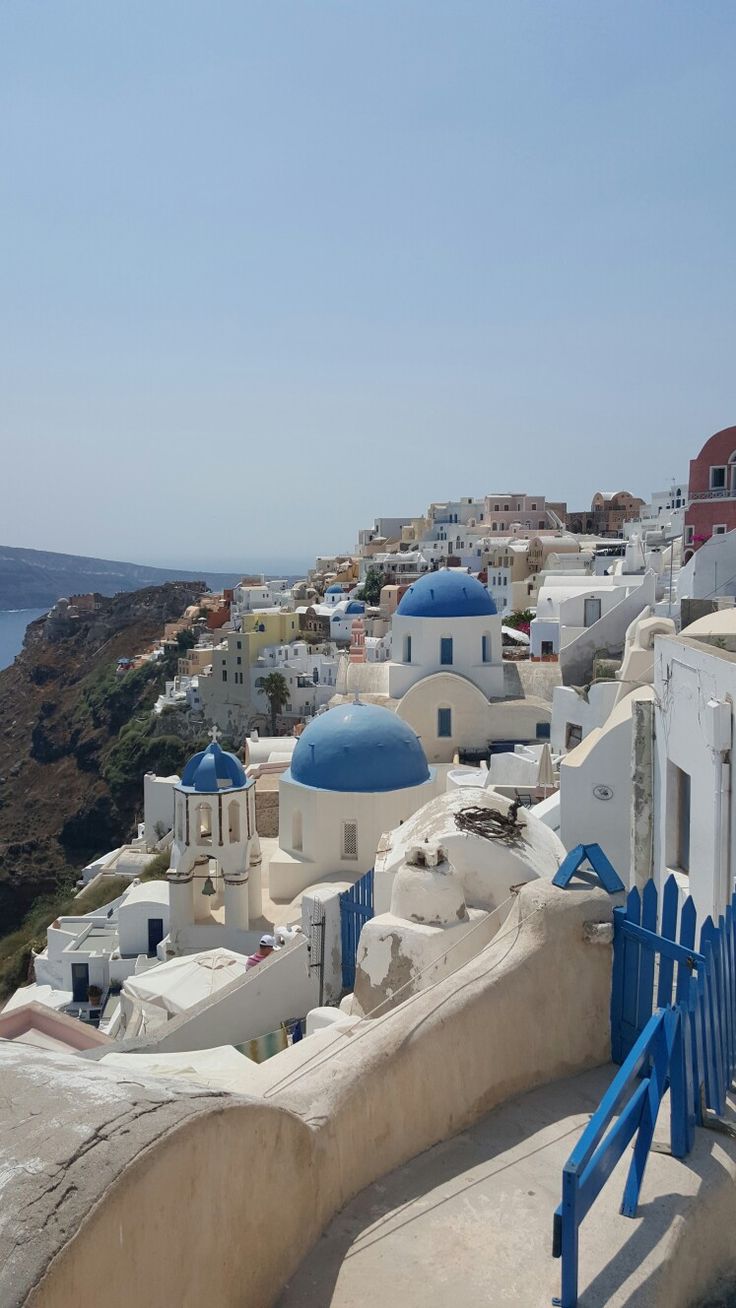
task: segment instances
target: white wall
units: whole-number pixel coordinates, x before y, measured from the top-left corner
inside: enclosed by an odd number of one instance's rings
[[[298,940],[273,954],[266,960],[198,1005],[187,1014],[172,1019],[145,1042],[145,1051],[172,1052],[214,1048],[224,1044],[238,1045],[277,1029],[283,1021],[304,1016],[318,1001],[316,974],[309,972],[309,953],[306,940]]]
[[[118,933],[120,953],[129,956],[148,953],[148,928],[149,920],[159,919],[163,921],[164,937],[169,933],[169,904],[158,901],[137,901],[121,905],[118,915]]]
[[[683,887],[692,893],[701,923],[709,913],[716,918],[724,910],[733,889],[736,872],[736,806],[733,795],[731,765],[726,761],[733,742],[733,704],[736,697],[736,655],[688,639],[672,637],[658,639],[655,644],[655,873],[660,884],[674,870]],[[678,854],[678,812],[682,798],[676,768],[690,778],[689,833],[689,869],[682,868]],[[725,718],[727,738],[717,741],[713,727],[719,713]],[[709,702],[722,706],[714,711]]]
[[[180,779],[176,774],[165,777],[159,777],[154,773],[146,773],[144,777],[144,837],[147,848],[151,848],[173,827],[174,817],[174,790]]]
[[[503,685],[501,619],[499,615],[442,619],[404,617],[396,613],[392,623],[392,660],[389,666],[389,695],[399,700],[416,681],[436,673],[454,672],[468,679],[488,696],[503,695]],[[443,665],[440,661],[441,640],[447,636],[453,640],[452,665]],[[487,636],[488,663],[482,661],[482,637]],[[411,637],[411,662],[405,662],[406,639]]]
[[[403,822],[436,793],[437,782],[433,773],[428,781],[419,786],[378,793],[352,793],[321,790],[300,784],[284,776],[279,780],[279,848],[270,860],[269,887],[271,898],[289,901],[306,888],[330,875],[339,874],[352,883],[372,867],[381,833]],[[345,821],[357,821],[357,858],[343,858],[343,825]],[[293,842],[295,814],[301,814],[302,849],[296,849]]]

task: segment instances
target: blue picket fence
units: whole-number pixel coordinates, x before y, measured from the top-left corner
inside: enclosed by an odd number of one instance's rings
[[[710,917],[702,924],[696,951],[697,914],[690,896],[680,905],[680,893],[675,877],[668,878],[660,902],[656,885],[649,881],[642,894],[632,889],[623,908],[615,908],[611,1010],[612,1059],[622,1066],[563,1169],[562,1202],[554,1214],[553,1253],[562,1260],[561,1308],[575,1308],[577,1302],[579,1226],[631,1140],[637,1136],[620,1212],[634,1217],[662,1096],[670,1090],[670,1143],[674,1157],[685,1157],[692,1147],[696,1125],[702,1121],[703,1106],[720,1115],[724,1112],[726,1095],[736,1069],[736,894],[716,925]]]
[[[374,872],[372,868],[348,890],[340,895],[342,963],[342,984],[345,991],[353,991],[355,980],[355,967],[359,937],[364,923],[374,916]]]

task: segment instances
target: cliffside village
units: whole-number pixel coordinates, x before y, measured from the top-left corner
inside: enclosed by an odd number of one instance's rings
[[[163,1245],[137,1229],[156,1205],[174,1214],[178,1190],[159,1134],[141,1125],[146,1172],[122,1149],[104,1185],[87,1176],[83,1212],[68,1203],[44,1250],[16,1251],[1,1301],[10,1304],[43,1278],[49,1305],[70,1284],[81,1303],[99,1265],[99,1230],[120,1229],[106,1254],[108,1283],[125,1276],[131,1303],[163,1260],[170,1303],[195,1302],[190,1286],[205,1277],[212,1304],[272,1304],[338,1209],[363,1187],[508,1099],[609,1061],[612,913],[631,891],[661,895],[674,877],[679,907],[691,902],[699,923],[725,921],[736,883],[736,815],[731,766],[736,696],[736,426],[695,445],[689,473],[644,500],[627,491],[597,491],[583,512],[526,492],[493,492],[374,520],[347,554],[319,557],[304,580],[249,578],[219,595],[205,592],[152,648],[119,660],[117,676],[179,643],[178,669],[154,707],[185,736],[209,733],[178,776],[141,776],[144,818],[129,842],[80,869],[80,887],[126,877],[127,887],[94,912],[55,919],[34,962],[35,980],[17,991],[0,1014],[0,1054],[8,1084],[28,1109],[40,1084],[54,1085],[54,1119],[96,1139],[98,1103],[162,1104],[198,1159],[198,1181],[224,1214],[232,1182],[207,1170],[208,1147],[196,1145],[202,1121],[229,1103],[241,1113],[228,1149],[266,1151],[291,1184],[268,1180],[259,1194],[262,1245],[251,1215],[239,1208],[243,1252],[224,1260],[169,1228]],[[18,1204],[51,1164],[30,1127],[13,1145]],[[57,603],[46,623],[61,630],[92,597]],[[532,1286],[545,1295],[556,1275],[548,1242]],[[627,1247],[626,1217],[617,1217],[607,1259]],[[655,1160],[651,1185],[677,1185]],[[306,1184],[318,1158],[319,1197]],[[736,1153],[723,1145],[732,1184]],[[295,1144],[296,1121],[310,1145]],[[417,1121],[397,1106],[404,1095]]]

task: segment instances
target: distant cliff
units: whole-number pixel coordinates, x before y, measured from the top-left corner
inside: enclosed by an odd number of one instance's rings
[[[0,937],[13,930],[40,896],[55,895],[72,883],[83,863],[130,838],[141,811],[143,774],[151,768],[167,774],[178,769],[191,750],[179,738],[161,733],[165,720],[153,720],[150,710],[167,677],[176,671],[177,650],[172,651],[168,664],[150,663],[116,676],[117,659],[142,651],[161,634],[163,622],[177,619],[202,589],[198,582],[168,584],[100,600],[97,611],[81,614],[66,630],[47,632],[44,617],[29,625],[23,650],[12,666],[0,672]]]
[[[204,581],[211,589],[218,590],[236,584],[240,577],[235,574],[206,573],[199,569],[187,571],[156,568],[130,563],[6,546],[0,546],[0,610],[39,608],[52,605],[58,598],[93,592],[108,596],[133,591],[142,587],[160,585],[168,581],[185,582],[195,577]]]

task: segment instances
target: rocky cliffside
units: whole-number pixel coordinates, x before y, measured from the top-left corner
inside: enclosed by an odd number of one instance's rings
[[[97,611],[80,617],[69,632],[47,629],[45,618],[29,626],[24,647],[14,664],[0,673],[0,937],[15,929],[39,896],[55,894],[72,882],[85,862],[130,837],[140,813],[143,773],[149,768],[170,771],[179,767],[187,748],[179,738],[162,734],[149,712],[165,680],[175,670],[176,654],[172,654],[168,667],[151,663],[117,677],[117,658],[139,652],[160,635],[163,623],[179,617],[201,590],[201,583],[177,582],[101,600]]]

